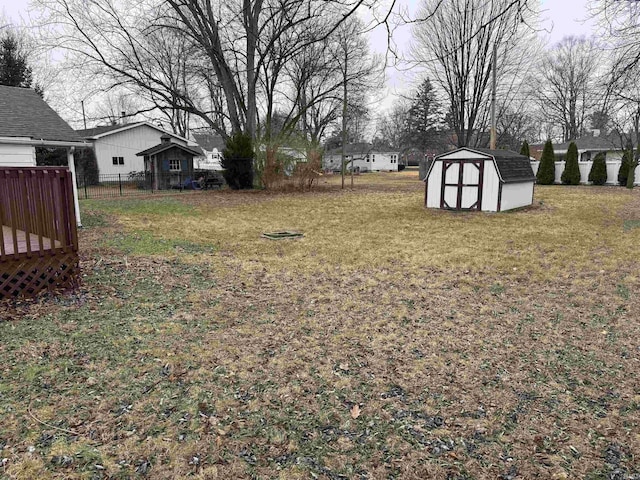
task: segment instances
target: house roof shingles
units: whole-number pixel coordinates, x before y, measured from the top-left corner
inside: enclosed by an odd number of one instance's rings
[[[177,148],[195,156],[202,155],[199,151],[176,143],[168,142],[164,142],[143,151],[136,153],[136,156],[149,156],[157,154],[171,148]]]
[[[199,147],[206,151],[212,152],[215,148],[219,151],[224,150],[225,146],[224,139],[220,135],[210,134],[197,133],[193,135],[195,140]]]
[[[32,89],[6,86],[0,86],[0,137],[24,137],[36,140],[67,142],[82,142],[82,138]]]
[[[94,128],[86,129],[76,130],[76,133],[84,138],[89,138],[123,128],[126,125],[118,124],[113,125],[99,126]],[[131,126],[137,125],[145,122],[138,122],[128,125]]]
[[[463,150],[467,150],[472,152],[476,152],[493,157],[500,176],[504,183],[516,183],[534,181],[536,178],[533,172],[529,158],[512,151],[506,150],[494,150],[482,148],[473,148],[463,147],[454,151]],[[437,157],[446,155],[453,152],[448,152]]]

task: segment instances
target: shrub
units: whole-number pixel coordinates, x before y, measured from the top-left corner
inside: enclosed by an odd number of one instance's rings
[[[544,147],[540,163],[536,177],[537,177],[537,183],[543,185],[550,185],[554,183],[555,177],[555,157],[551,140],[547,140]]]
[[[236,133],[227,140],[226,146],[223,152],[223,159],[220,163],[224,170],[223,175],[227,184],[233,189],[249,189],[253,188],[253,167],[254,153],[251,139],[248,135],[241,133]]]
[[[579,185],[580,181],[580,173],[578,161],[578,152],[576,144],[572,141],[569,146],[565,163],[565,167],[561,177],[561,180],[564,185]]]
[[[530,149],[527,141],[525,139],[523,142],[519,153],[524,156],[529,157],[530,157]]]
[[[606,158],[605,153],[601,152],[596,155],[589,174],[588,180],[595,185],[603,185],[606,183],[607,179]]]
[[[619,185],[623,186],[627,186],[627,180],[630,166],[633,161],[633,145],[628,141],[623,154],[622,160],[618,174],[618,178],[617,178]]]

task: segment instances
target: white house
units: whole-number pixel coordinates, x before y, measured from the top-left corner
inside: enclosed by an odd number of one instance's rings
[[[144,171],[144,159],[135,155],[137,153],[159,144],[163,135],[169,135],[174,143],[186,146],[195,146],[188,139],[164,130],[159,127],[148,122],[140,122],[131,124],[104,126],[85,130],[77,130],[77,134],[93,145],[100,175],[126,174]]]
[[[194,158],[194,169],[219,171],[223,170],[221,163],[222,159],[222,153],[225,147],[224,139],[219,135],[208,133],[200,133],[192,135],[203,153],[202,155]]]
[[[35,147],[46,147],[65,148],[67,152],[68,167],[72,174],[75,212],[77,224],[81,225],[77,189],[75,178],[74,149],[78,147],[88,148],[91,144],[85,143],[64,120],[32,89],[6,86],[0,86],[0,166],[25,167],[36,166]]]
[[[366,143],[357,143],[346,145],[345,150],[346,169],[351,170],[352,167],[355,171],[365,172],[372,171],[398,171],[398,167],[399,151],[395,151],[391,149],[377,148],[370,144]],[[340,171],[342,159],[342,147],[325,152],[323,159],[323,170],[329,170]]]
[[[459,210],[472,210],[496,212],[527,206],[533,202],[533,197],[535,178],[529,158],[510,151],[502,150],[493,150],[463,147],[437,156],[429,162],[425,179],[425,207],[432,208]]]

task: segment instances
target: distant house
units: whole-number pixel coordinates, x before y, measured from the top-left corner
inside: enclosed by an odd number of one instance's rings
[[[373,171],[398,171],[398,167],[399,151],[388,148],[379,148],[367,143],[348,144],[345,148],[345,153],[346,169],[351,171],[352,167],[356,171],[364,172]],[[325,152],[323,159],[323,169],[337,171],[341,171],[342,153],[342,148],[341,147]]]
[[[533,200],[535,178],[529,158],[510,151],[473,148],[464,147],[437,156],[429,162],[425,179],[425,207],[455,210],[473,210],[495,212],[503,211],[530,205]]]
[[[202,154],[194,159],[194,168],[202,170],[210,170],[219,171],[223,169],[221,163],[223,158],[222,153],[225,147],[224,139],[220,135],[209,133],[205,134],[194,134],[193,136],[200,149],[202,150]]]
[[[80,225],[78,197],[75,179],[74,147],[90,147],[34,90],[16,87],[0,86],[0,166],[8,166],[23,167],[36,166],[35,147],[45,147],[66,148],[68,165],[74,179],[73,186],[74,202],[76,214],[76,222]]]
[[[605,153],[607,173],[607,185],[618,185],[618,173],[624,152],[622,147],[626,142],[622,139],[620,134],[613,133],[608,135],[587,135],[574,140],[578,151],[579,167],[581,178],[580,183],[588,184],[588,177],[593,161],[598,153]],[[566,142],[553,145],[554,153],[556,158],[554,183],[561,184],[561,176],[564,169],[566,156],[570,142]],[[537,173],[544,144],[530,145],[531,155],[537,160],[532,163],[533,171]],[[640,184],[640,169],[636,169],[635,176],[635,184]]]
[[[163,135],[171,136],[173,142],[187,147],[191,144],[188,139],[164,130],[148,122],[139,122],[130,124],[104,126],[75,132],[93,145],[99,170],[101,175],[126,174],[133,172],[140,172],[144,170],[144,160],[135,155],[139,152],[159,144]]]
[[[153,189],[163,189],[178,188],[186,185],[189,187],[194,179],[194,164],[193,159],[201,153],[197,150],[178,143],[174,142],[171,135],[166,134],[161,137],[161,143],[135,154],[142,158],[144,171],[152,174],[154,184]]]
[[[578,149],[578,157],[579,161],[584,162],[592,161],[598,153],[605,152],[607,160],[621,160],[623,152],[624,144],[619,135],[613,134],[608,135],[585,135],[573,141]],[[571,141],[558,144],[553,144],[554,153],[557,161],[564,161]],[[536,160],[540,160],[544,146],[544,144],[535,144],[530,147],[531,154]]]

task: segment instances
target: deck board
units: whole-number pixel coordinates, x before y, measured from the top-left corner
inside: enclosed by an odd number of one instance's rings
[[[12,232],[11,228],[5,225],[2,226],[5,250],[7,255],[13,255],[23,253],[27,253],[27,236],[25,231],[20,230],[16,230],[16,234],[18,246],[18,250],[16,253],[15,249]],[[53,242],[53,248],[51,239],[42,236],[43,251],[62,247],[61,242],[57,240]],[[31,234],[29,235],[31,247],[31,251],[35,253],[40,251],[39,237],[35,234]]]

